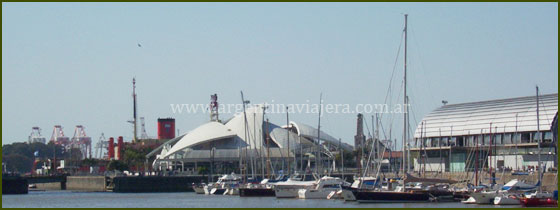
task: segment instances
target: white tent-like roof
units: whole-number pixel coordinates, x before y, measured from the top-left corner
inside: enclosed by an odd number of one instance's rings
[[[229,138],[236,136],[237,134],[230,129],[224,125],[218,122],[213,122],[213,121],[202,125],[185,135],[168,151],[166,153],[162,158],[167,157],[175,153],[188,147],[194,146],[200,144],[218,139]]]
[[[192,155],[199,154],[195,151],[189,151],[189,148],[206,143],[223,139],[233,139],[246,145],[251,145],[251,148],[255,148],[259,149],[263,146],[265,133],[268,131],[272,141],[281,149],[287,149],[288,145],[288,135],[290,142],[290,149],[296,149],[301,140],[303,144],[310,144],[309,140],[316,141],[318,130],[308,125],[291,122],[292,125],[296,127],[298,133],[293,132],[272,123],[266,124],[264,117],[263,106],[259,105],[254,105],[246,109],[245,114],[243,112],[235,114],[233,117],[224,123],[212,121],[204,124],[189,132],[183,136],[168,150],[160,154],[160,159],[166,159],[175,154]],[[334,146],[338,145],[339,141],[335,138],[321,131],[321,140],[329,142]],[[352,151],[352,147],[343,143],[343,149]],[[301,139],[299,135],[307,139]]]
[[[320,131],[320,135],[318,136],[318,135],[319,131],[319,130],[306,124],[290,121],[290,125],[296,128],[298,134],[304,137],[317,141],[317,138],[319,137],[321,141],[325,141],[333,145],[337,145],[339,144],[339,140],[333,137],[322,131]],[[351,151],[353,150],[353,147],[347,144],[343,143],[342,142],[341,146],[344,150]]]

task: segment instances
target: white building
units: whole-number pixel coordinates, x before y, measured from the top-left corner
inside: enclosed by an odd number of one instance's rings
[[[257,166],[262,164],[270,157],[273,170],[287,170],[288,161],[294,169],[305,169],[307,161],[314,162],[317,149],[321,150],[323,158],[322,162],[327,163],[328,159],[334,157],[334,153],[339,147],[347,151],[352,151],[354,147],[344,143],[322,131],[318,134],[318,130],[308,125],[292,122],[288,125],[280,126],[273,123],[267,123],[263,110],[263,106],[257,105],[247,108],[245,113],[237,113],[231,118],[223,122],[217,121],[211,121],[201,125],[189,132],[165,143],[150,153],[147,157],[157,155],[153,163],[153,168],[164,170],[171,170],[195,173],[199,166],[209,167],[209,164],[213,162],[216,167],[226,173],[238,170],[240,158],[249,168],[254,166],[254,170],[263,170]]]
[[[525,97],[445,105],[438,108],[423,118],[414,132],[413,153],[415,170],[434,171],[446,171],[459,172],[467,170],[471,171],[475,168],[476,150],[479,155],[479,168],[486,168],[490,166],[495,169],[527,170],[537,165],[538,150],[537,119],[537,110],[536,96]],[[558,93],[539,96],[539,128],[542,140],[540,152],[543,166],[547,168],[557,167],[557,131]]]

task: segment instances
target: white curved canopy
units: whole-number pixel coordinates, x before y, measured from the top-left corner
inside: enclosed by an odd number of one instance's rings
[[[202,143],[209,142],[214,140],[226,138],[230,138],[236,136],[236,133],[231,130],[221,123],[212,121],[202,125],[198,127],[184,136],[168,151],[166,153],[163,158],[167,157],[171,155],[188,147],[194,146]]]
[[[319,130],[315,128],[308,125],[302,123],[298,123],[291,121],[290,120],[290,125],[295,127],[299,135],[314,140],[312,141],[317,141]],[[320,135],[319,137],[321,141],[325,141],[328,142],[333,145],[337,145],[339,144],[339,140],[329,135],[322,131],[320,131]],[[349,144],[342,143],[341,145],[343,149],[348,150],[346,151],[351,151],[353,150],[352,146],[348,145]]]
[[[273,141],[281,148],[287,148],[288,144],[288,140],[289,142],[289,147],[294,150],[297,146],[299,141],[298,139],[299,137],[296,133],[290,132],[289,133],[287,129],[282,128],[277,125],[270,123],[270,136]]]

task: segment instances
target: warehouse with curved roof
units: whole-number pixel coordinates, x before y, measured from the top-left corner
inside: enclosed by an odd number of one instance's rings
[[[534,167],[534,156],[540,152],[541,156],[556,155],[556,141],[557,129],[553,129],[557,124],[556,120],[558,109],[558,94],[539,95],[539,113],[537,122],[537,96],[532,96],[495,100],[445,105],[436,109],[423,118],[415,130],[413,142],[410,143],[416,153],[415,164],[415,170],[442,171],[457,171],[472,170],[474,160],[471,153],[475,150],[482,151],[481,166],[507,170],[512,169],[521,170]],[[557,167],[557,158],[546,158],[548,168]],[[540,151],[538,149],[539,138],[536,132],[540,132],[542,141]]]

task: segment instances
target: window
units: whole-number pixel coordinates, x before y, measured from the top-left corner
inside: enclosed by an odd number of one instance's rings
[[[512,144],[512,135],[511,133],[507,133],[505,134],[504,135],[503,140],[503,144]]]
[[[525,132],[527,133],[521,133],[521,139],[520,143],[529,143],[531,138],[531,133]]]
[[[439,147],[440,138],[434,138],[432,142],[432,145],[430,146],[435,147]]]
[[[463,138],[465,137],[460,136],[462,137],[457,137],[456,140],[455,144],[456,143],[454,146],[461,146],[459,147],[465,146]],[[452,144],[453,146],[453,143]]]
[[[501,134],[495,134],[494,139],[494,143],[498,145],[502,145],[503,143],[503,135]]]
[[[490,135],[487,134],[483,136],[483,140],[484,138],[483,143],[482,145],[490,145]]]
[[[447,146],[448,141],[448,137],[442,137],[440,140],[440,144],[437,146]]]
[[[548,141],[552,141],[552,132],[548,131],[549,132],[544,132],[544,140]]]
[[[458,138],[463,138],[461,137],[452,137],[450,141],[449,142],[449,146],[457,146],[458,144]]]
[[[515,144],[521,143],[521,134],[519,133],[515,133],[513,134],[512,135],[512,143]]]
[[[467,137],[468,141],[467,143],[469,144],[466,146],[472,146],[472,147],[476,146],[476,136],[469,136]]]

